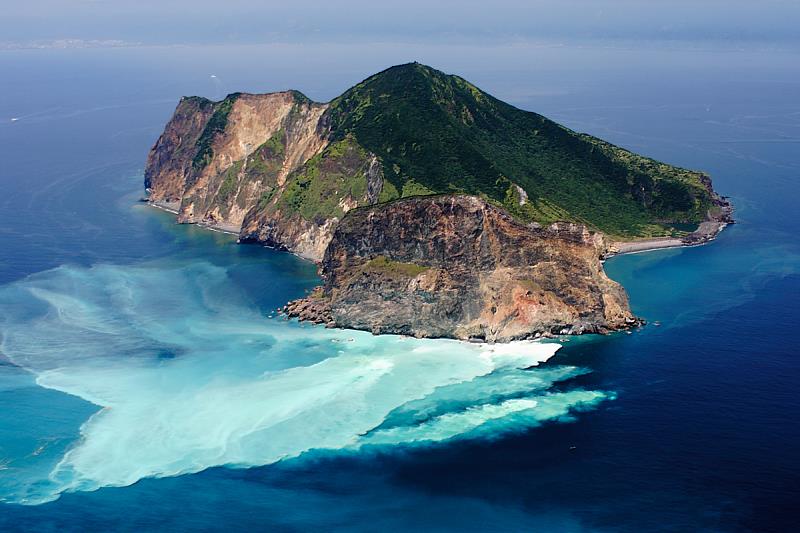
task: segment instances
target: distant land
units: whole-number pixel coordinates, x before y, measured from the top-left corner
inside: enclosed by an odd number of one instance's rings
[[[613,254],[708,242],[731,221],[732,204],[714,191],[709,176],[650,159],[502,102],[461,78],[415,62],[376,73],[328,103],[315,103],[296,90],[259,95],[235,93],[216,103],[201,97],[184,97],[146,160],[145,181],[148,203],[177,213],[179,223],[194,223],[237,234],[239,239],[293,252],[317,263],[324,283],[306,298],[287,304],[288,315],[335,327],[419,336],[501,341],[561,334],[603,333],[637,326],[624,289],[605,275],[601,259]]]
[[[76,39],[68,38],[66,39],[32,40],[33,41],[0,41],[0,50],[18,50],[41,49],[73,49],[96,48],[120,48],[142,46],[142,42],[133,42],[115,39]]]

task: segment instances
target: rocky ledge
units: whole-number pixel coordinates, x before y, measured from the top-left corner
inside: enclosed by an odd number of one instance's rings
[[[504,211],[473,195],[445,195],[404,199],[379,206],[364,207],[350,211],[338,225],[319,268],[324,284],[306,298],[289,303],[284,309],[289,316],[332,326],[365,330],[378,334],[392,333],[426,337],[451,337],[474,340],[502,341],[560,334],[600,333],[629,328],[641,322],[631,313],[624,289],[605,275],[600,259],[607,245],[603,236],[577,224],[559,223],[546,227],[519,224]]]
[[[682,238],[683,245],[692,246],[706,243],[712,240],[728,225],[735,223],[733,216],[733,206],[729,198],[713,194],[714,205],[707,215],[707,219],[699,224],[698,228],[693,232]],[[710,181],[709,188],[711,190]]]

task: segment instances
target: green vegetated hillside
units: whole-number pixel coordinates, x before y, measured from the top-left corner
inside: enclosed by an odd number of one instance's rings
[[[367,173],[370,161],[370,155],[348,135],[330,144],[324,151],[313,157],[302,167],[290,176],[275,207],[290,213],[298,213],[307,220],[341,217],[344,213],[341,199],[350,198],[356,201],[362,198],[367,190]],[[266,194],[261,201],[268,205],[271,196]]]
[[[317,128],[331,139],[327,147],[288,176],[285,187],[275,187],[275,177],[283,162],[284,143],[289,139],[283,130],[245,159],[235,163],[221,181],[219,197],[226,200],[240,188],[241,180],[261,182],[262,192],[255,209],[299,214],[308,221],[343,216],[347,202],[365,203],[366,172],[374,154],[380,162],[385,180],[377,201],[382,202],[404,197],[458,192],[478,195],[507,210],[520,221],[546,223],[563,220],[580,222],[619,238],[682,234],[703,220],[714,203],[707,177],[644,157],[588,135],[574,132],[538,114],[522,110],[498,100],[463,79],[417,63],[395,66],[368,78],[331,101]],[[214,138],[225,130],[232,107],[241,94],[236,93],[217,103],[197,98],[203,106],[213,106],[213,112],[195,146],[190,180],[212,159]],[[301,107],[313,104],[304,94],[292,90],[297,115]]]
[[[538,114],[520,110],[489,95],[463,79],[417,63],[392,67],[365,80],[332,101],[327,116],[334,141],[350,138],[381,159],[386,180],[381,200],[424,194],[459,192],[480,195],[505,208],[520,220],[547,223],[557,220],[575,220],[615,236],[630,237],[677,233],[677,228],[701,222],[712,205],[712,194],[702,181],[702,174],[654,161],[587,135],[576,133]],[[522,189],[527,196],[526,202],[518,187]]]

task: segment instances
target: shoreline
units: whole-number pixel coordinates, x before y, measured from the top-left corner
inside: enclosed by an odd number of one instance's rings
[[[227,224],[211,224],[200,222],[190,222],[186,224],[192,224],[212,231],[238,236],[241,231],[234,226]],[[146,198],[142,198],[141,201],[152,207],[177,215],[179,214],[180,202],[170,202],[150,200]]]
[[[611,257],[677,248],[686,248],[704,245],[712,241],[729,225],[735,223],[732,216],[733,207],[727,197],[718,197],[718,205],[722,208],[719,214],[702,222],[696,230],[683,237],[660,237],[631,241],[612,241],[600,261],[605,261]],[[211,224],[200,222],[187,222],[209,230],[232,235],[239,236],[241,229],[229,224]],[[161,200],[153,200],[143,197],[141,201],[153,207],[178,215],[180,207],[180,202],[168,202]],[[303,259],[307,259],[297,253],[285,250]],[[276,247],[262,245],[268,248],[280,250]]]
[[[630,241],[611,241],[600,259],[601,262],[618,255],[641,253],[652,251],[704,245],[712,241],[730,224],[734,223],[732,216],[733,207],[726,198],[717,198],[720,211],[699,224],[696,230],[682,237],[660,237]],[[331,315],[330,309],[318,309],[323,302],[315,300],[310,294],[288,302],[276,310],[278,314],[290,319],[295,318],[302,322],[309,322],[329,328],[342,329],[363,329],[338,325]],[[502,344],[522,340],[533,340],[556,339],[584,334],[600,334],[626,331],[630,334],[632,330],[645,324],[643,320],[636,318],[627,325],[612,330],[560,331],[544,330],[531,335],[488,341],[481,339],[489,344]],[[179,214],[180,202],[171,202],[152,200],[144,198],[140,200],[156,208],[163,210],[175,215]],[[230,223],[225,226],[196,222],[187,222],[209,230],[238,236],[239,232]],[[444,337],[467,342],[476,342],[477,338],[460,338],[448,335]],[[404,334],[396,331],[376,332],[372,330],[373,334]],[[276,247],[268,246],[258,243],[265,247],[280,250]],[[296,256],[303,258],[294,252],[289,252]]]
[[[682,238],[665,237],[650,239],[646,239],[639,241],[617,241],[613,242],[604,256],[603,260],[618,256],[643,253],[654,251],[681,248],[688,248],[701,246],[713,242],[716,238],[729,224],[723,222],[713,233],[706,236],[702,239],[693,240],[689,240],[689,236]]]
[[[625,249],[610,252],[603,258],[606,259],[617,256],[644,253],[654,251],[681,248],[689,248],[702,246],[713,242],[716,238],[728,224],[723,224],[716,233],[703,241],[693,242],[686,242],[681,239],[666,237],[664,241],[651,240],[620,242],[613,243]]]
[[[222,225],[211,225],[200,222],[192,222],[182,223],[176,221],[176,224],[194,225],[204,229],[216,232],[233,235],[237,237],[237,243],[242,244],[255,244],[268,249],[288,253],[300,259],[314,263],[312,259],[303,256],[293,251],[270,245],[254,241],[242,240],[238,239],[240,231],[230,224],[226,227]],[[153,201],[146,198],[141,198],[140,201],[151,207],[165,211],[177,216],[179,213],[180,202],[175,202]]]
[[[732,216],[733,207],[727,198],[720,198],[721,213],[701,223],[695,231],[683,237],[660,237],[631,241],[615,241],[611,243],[602,258],[604,260],[616,256],[668,249],[701,246],[711,242],[729,225],[735,223]]]

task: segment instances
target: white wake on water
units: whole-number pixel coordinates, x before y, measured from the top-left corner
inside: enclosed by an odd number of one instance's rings
[[[579,368],[563,366],[530,369],[554,356],[560,345],[528,341],[502,345],[478,345],[449,340],[424,340],[304,326],[280,320],[266,320],[239,296],[225,269],[202,262],[157,267],[99,266],[88,269],[64,267],[0,289],[3,343],[0,349],[12,362],[35,373],[38,385],[76,396],[101,407],[80,429],[81,438],[59,459],[46,480],[31,478],[24,489],[1,495],[4,499],[34,504],[56,498],[63,492],[129,485],[145,477],[175,476],[223,465],[245,467],[269,464],[313,450],[356,450],[364,446],[408,445],[468,437],[493,436],[501,432],[534,426],[546,420],[566,419],[574,408],[591,406],[609,397],[606,392],[581,390],[555,391],[553,385],[586,372]]]

